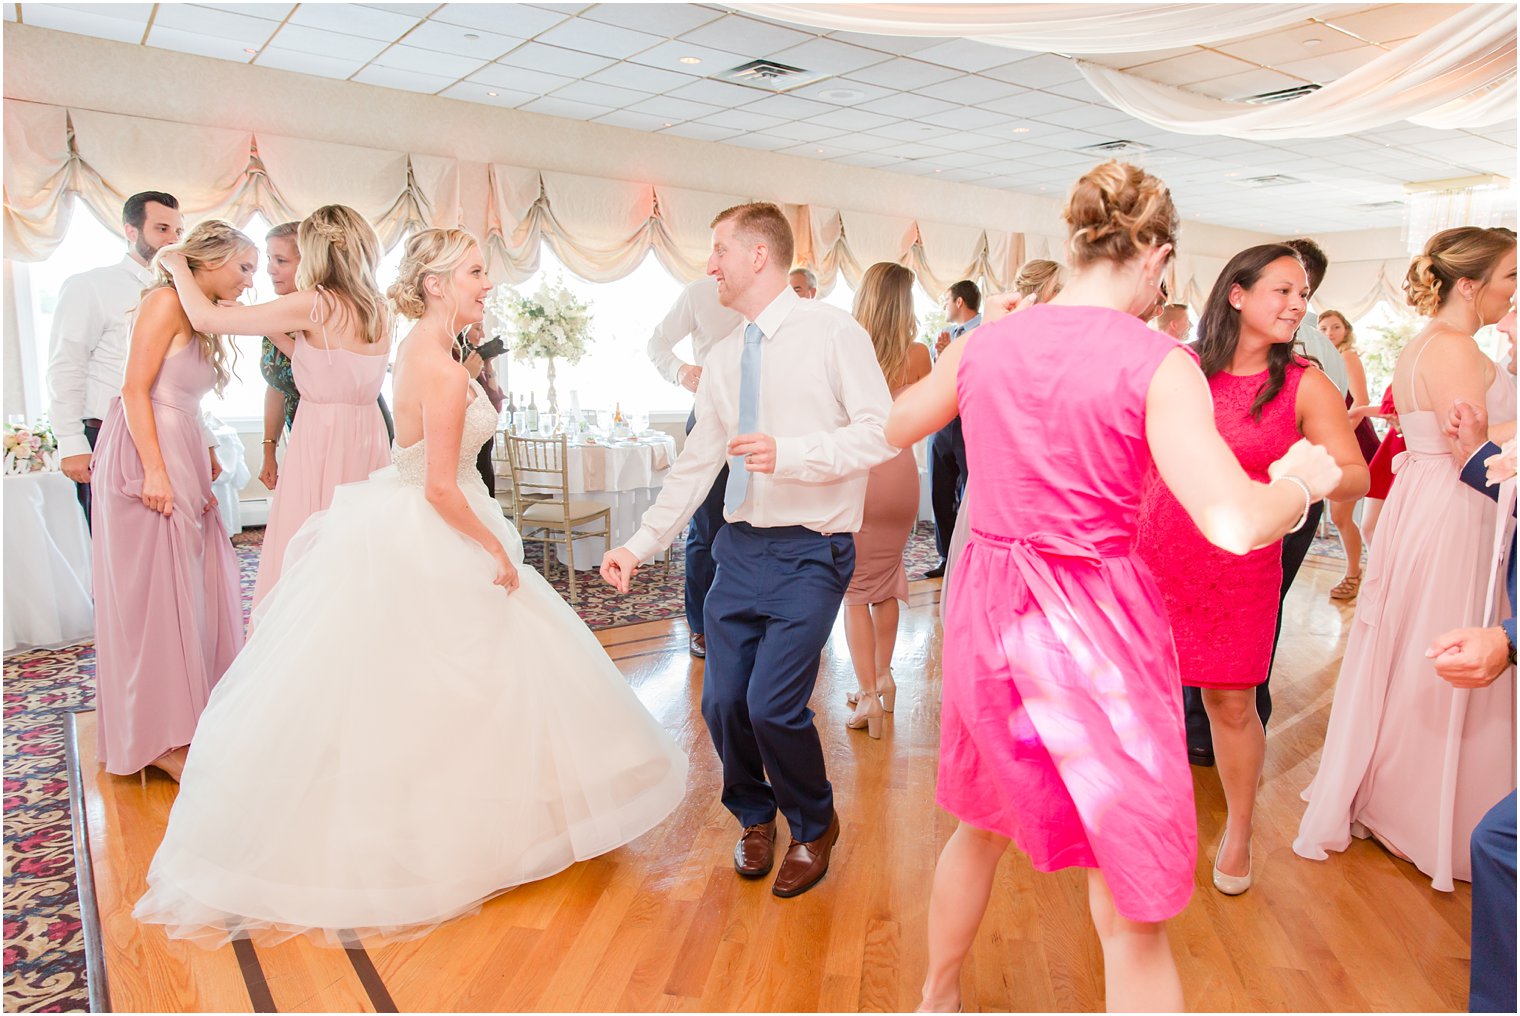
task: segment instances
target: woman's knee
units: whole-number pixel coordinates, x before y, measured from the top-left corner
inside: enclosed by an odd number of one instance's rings
[[[1244,689],[1203,689],[1204,706],[1212,724],[1241,729],[1260,722],[1256,705],[1256,688]]]

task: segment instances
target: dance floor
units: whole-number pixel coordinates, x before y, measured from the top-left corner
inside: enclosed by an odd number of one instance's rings
[[[650,622],[597,633],[643,701],[692,755],[689,794],[671,819],[628,847],[506,894],[419,941],[325,950],[300,941],[206,951],[135,923],[130,914],[174,797],[172,782],[107,776],[96,766],[94,714],[75,714],[77,817],[89,849],[79,871],[87,926],[98,915],[90,946],[93,1001],[117,1011],[517,1011],[906,1011],[915,1007],[926,961],[926,909],[933,862],[953,823],[933,805],[938,717],[938,581],[919,581],[904,617],[897,655],[898,705],[881,741],[844,729],[844,692],[854,685],[841,629],[829,643],[814,703],[844,826],[829,875],[816,889],[791,901],[772,898],[767,880],[743,881],[730,868],[735,824],[718,802],[719,772],[698,708],[703,664],[688,657],[681,621]],[[1322,864],[1298,859],[1288,846],[1303,808],[1297,796],[1315,767],[1351,611],[1325,599],[1341,569],[1311,563],[1289,597],[1269,745],[1254,845],[1257,886],[1240,898],[1222,897],[1209,886],[1210,864],[1225,810],[1215,769],[1195,769],[1200,845],[1195,896],[1171,932],[1190,1010],[1459,1011],[1466,1007],[1470,889],[1437,894],[1417,870],[1366,841]],[[1012,851],[1000,866],[994,899],[963,976],[966,1010],[1096,1010],[1103,1006],[1100,953],[1086,913],[1085,878],[1079,870],[1041,876]],[[429,768],[426,744],[411,745],[418,780],[448,781],[451,774]]]

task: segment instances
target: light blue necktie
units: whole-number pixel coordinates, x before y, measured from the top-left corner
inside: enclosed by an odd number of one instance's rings
[[[758,428],[758,408],[763,334],[757,325],[752,323],[746,327],[740,366],[740,391],[737,435],[755,433]],[[749,475],[743,456],[731,456],[730,469],[725,491],[724,509],[727,514],[735,514],[747,495]]]

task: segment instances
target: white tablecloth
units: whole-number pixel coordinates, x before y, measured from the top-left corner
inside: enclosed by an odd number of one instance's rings
[[[222,471],[212,488],[223,523],[229,535],[236,535],[242,531],[240,503],[240,493],[251,481],[251,473],[246,461],[245,450],[242,440],[236,429],[213,419],[210,423],[212,433],[217,442],[215,452]]]
[[[59,471],[4,476],[4,650],[63,645],[91,637],[94,629],[90,540],[74,484]]]
[[[612,547],[619,546],[634,534],[644,513],[653,502],[676,455],[675,440],[667,434],[644,435],[636,442],[573,444],[568,448],[567,467],[571,496],[577,499],[594,501],[607,505],[611,510]],[[574,559],[577,570],[599,569],[606,544],[599,536],[574,541]],[[561,545],[556,548],[561,564],[570,560],[567,548]]]

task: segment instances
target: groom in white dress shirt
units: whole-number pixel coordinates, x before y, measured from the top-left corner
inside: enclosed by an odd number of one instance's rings
[[[882,436],[891,398],[867,333],[846,311],[800,297],[787,284],[793,249],[790,226],[775,204],[751,203],[723,211],[713,221],[713,249],[708,265],[724,305],[743,315],[743,325],[711,350],[697,392],[696,424],[638,533],[603,558],[602,577],[624,593],[637,567],[670,544],[727,461],[730,467],[724,497],[725,524],[713,545],[718,570],[704,608],[708,649],[701,708],[723,768],[723,802],[744,828],[733,855],[740,876],[760,878],[772,870],[777,810],[787,818],[791,840],[771,890],[782,898],[804,893],[825,875],[840,826],[809,701],[816,681],[820,657],[854,569],[853,533],[861,526],[868,471],[898,453]]]

